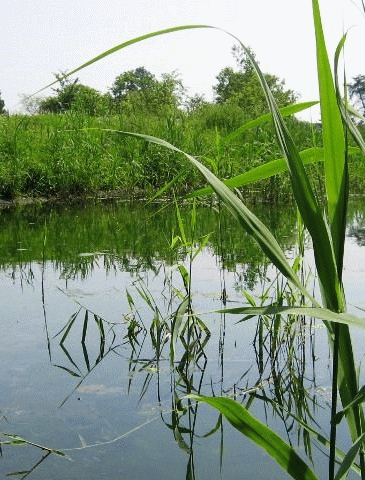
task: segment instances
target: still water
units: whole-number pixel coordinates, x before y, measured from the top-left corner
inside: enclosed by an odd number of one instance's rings
[[[194,252],[202,242],[204,246],[191,263],[188,244],[184,247],[177,237],[183,238],[174,208],[114,203],[62,207],[30,206],[0,212],[0,305],[1,337],[0,405],[2,433],[17,435],[32,443],[20,446],[3,446],[0,467],[1,479],[16,471],[19,479],[31,470],[27,478],[60,480],[137,479],[270,479],[287,477],[269,457],[225,422],[221,422],[216,411],[201,405],[194,412],[185,400],[178,402],[188,392],[198,391],[207,395],[234,395],[246,404],[249,391],[270,397],[274,389],[273,374],[279,376],[281,393],[293,413],[308,421],[312,414],[328,438],[330,389],[330,360],[326,334],[320,322],[306,319],[285,334],[285,342],[273,352],[272,338],[264,324],[259,330],[257,318],[237,323],[240,318],[211,312],[247,302],[244,292],[249,293],[257,303],[276,277],[276,272],[265,260],[260,251],[225,214],[211,207],[198,208],[196,227],[192,238],[190,206],[181,209],[187,242]],[[344,280],[350,312],[362,315],[353,305],[365,308],[365,209],[360,202],[352,202],[349,214],[344,270]],[[168,325],[184,294],[183,271],[177,265],[191,269],[191,286],[194,312],[199,320],[199,332],[191,332],[188,357],[183,340],[177,339],[172,366]],[[305,458],[303,435],[293,424],[292,417],[275,412],[272,404],[256,398],[250,406],[250,411],[273,428]],[[295,212],[291,209],[273,209],[257,207],[257,213],[275,234],[291,259],[296,255]],[[314,470],[320,478],[326,478],[327,458],[313,445]],[[364,332],[354,331],[354,342],[360,362],[364,351]],[[61,450],[66,456],[48,455],[40,446]],[[350,447],[347,438],[340,431],[342,449]],[[310,267],[312,251],[308,243],[306,257]],[[268,291],[269,297],[276,294],[273,288]]]

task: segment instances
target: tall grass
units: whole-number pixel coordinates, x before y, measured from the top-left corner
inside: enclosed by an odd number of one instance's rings
[[[21,196],[46,197],[72,195],[93,195],[112,191],[121,195],[133,193],[137,196],[150,195],[179,176],[174,188],[181,194],[194,191],[204,185],[200,175],[177,154],[169,150],[122,136],[114,131],[143,132],[163,139],[198,158],[220,178],[231,179],[282,156],[268,115],[244,123],[243,113],[231,105],[210,104],[190,113],[175,108],[155,115],[151,112],[137,111],[130,114],[125,112],[97,117],[74,110],[61,114],[45,114],[29,116],[0,116],[0,199],[11,199]],[[292,197],[288,175],[273,176],[277,171],[271,171],[269,176],[265,178],[261,175],[259,185],[245,183],[244,196],[259,197],[264,202],[272,202],[277,199],[289,201]],[[301,151],[322,147],[321,133],[319,129],[292,117],[292,113],[312,103],[283,108],[283,115],[291,113],[287,120],[288,126]],[[352,154],[350,158],[351,183],[358,193],[364,191],[365,168],[358,155]],[[316,188],[319,189],[323,167],[317,163],[310,167],[317,175]],[[324,159],[319,154],[317,159],[309,152],[304,160],[310,162]]]

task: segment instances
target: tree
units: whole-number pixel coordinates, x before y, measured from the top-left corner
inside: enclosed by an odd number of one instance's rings
[[[151,88],[157,81],[154,75],[148,71],[143,67],[138,67],[137,69],[124,72],[118,76],[116,78],[111,89],[112,94],[115,100],[119,101],[126,97],[127,93],[143,90],[141,91]]]
[[[5,106],[5,102],[1,97],[1,91],[0,93],[0,114],[4,114],[6,113]]]
[[[362,113],[365,114],[365,75],[359,75],[355,77],[353,77],[354,82],[353,83],[348,85],[349,95],[350,93],[350,98],[355,100],[355,105],[359,105],[362,110]]]
[[[235,71],[232,67],[227,67],[221,70],[217,77],[218,83],[213,88],[216,94],[216,103],[222,103],[228,102],[243,108],[246,118],[253,118],[268,111],[266,99],[258,78],[248,57],[244,51],[239,47],[235,46],[232,50],[233,54],[236,59],[239,70]],[[264,76],[273,95],[279,106],[285,106],[294,102],[296,97],[293,91],[284,89],[285,82],[274,75],[265,73]],[[254,52],[250,51],[254,58]]]
[[[46,98],[39,101],[39,111],[42,112],[59,113],[71,110],[75,110],[88,115],[96,115],[105,113],[108,107],[108,102],[107,97],[99,92],[95,89],[79,83],[79,79],[64,78],[65,73],[61,72],[60,74],[54,74],[59,83],[59,87],[53,89],[55,95]]]
[[[146,110],[152,113],[159,114],[167,108],[176,108],[181,104],[184,88],[180,79],[178,79],[175,72],[162,74],[162,79],[158,80],[154,75],[143,67],[142,67],[122,73],[115,80],[110,90],[113,98],[116,105],[127,111],[139,110]]]
[[[51,89],[55,92],[55,95],[46,98],[40,101],[40,106],[39,108],[41,112],[59,113],[66,111],[70,109],[75,97],[75,87],[79,80],[77,77],[74,81],[68,77],[69,78],[64,78],[66,72],[61,72],[57,74],[54,74],[56,78],[59,83],[59,87]]]
[[[195,112],[207,105],[208,105],[208,102],[204,99],[204,94],[200,94],[196,93],[192,96],[188,96],[185,101],[184,103],[184,107],[185,107],[188,114]]]

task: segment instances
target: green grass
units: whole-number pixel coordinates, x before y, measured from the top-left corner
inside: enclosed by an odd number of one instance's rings
[[[19,196],[44,197],[72,195],[88,195],[100,192],[117,191],[122,195],[133,194],[143,196],[150,195],[180,174],[179,180],[174,185],[179,193],[191,192],[203,186],[202,179],[192,167],[187,166],[182,157],[171,151],[105,130],[123,130],[146,133],[163,139],[198,158],[221,178],[232,178],[282,156],[270,123],[247,124],[249,128],[242,129],[242,119],[235,106],[211,104],[189,114],[178,110],[157,117],[150,114],[116,115],[96,117],[72,111],[62,114],[46,114],[30,116],[0,116],[0,199],[13,199]],[[246,185],[242,191],[245,196],[256,197],[260,191],[260,201],[267,202],[291,199],[289,175],[282,175],[261,180],[257,185]],[[320,147],[322,143],[319,128],[288,117],[287,124],[300,149]],[[351,180],[354,192],[359,193],[364,191],[365,166],[359,156],[353,155],[350,161]],[[320,181],[323,168],[319,165],[308,166]],[[317,189],[321,182],[316,181]]]

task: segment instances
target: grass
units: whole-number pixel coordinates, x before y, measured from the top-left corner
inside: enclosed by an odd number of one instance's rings
[[[169,150],[120,135],[116,131],[144,132],[163,139],[184,151],[192,154],[221,178],[233,178],[282,156],[275,139],[275,133],[270,123],[261,120],[246,123],[246,128],[242,127],[242,118],[232,111],[232,106],[210,104],[188,114],[178,109],[159,116],[141,112],[130,115],[122,114],[96,117],[73,111],[62,114],[46,114],[30,116],[0,116],[0,153],[2,160],[0,167],[0,199],[9,200],[21,196],[38,197],[94,195],[101,192],[118,192],[122,195],[146,196],[154,193],[179,175],[174,188],[181,194],[194,191],[204,185],[196,170],[186,164],[181,156]],[[256,185],[246,185],[243,192],[256,198],[259,190],[262,202],[272,202],[278,199],[286,201],[291,198],[290,185],[288,174],[263,179]],[[286,121],[292,135],[301,150],[322,146],[321,132],[310,124],[288,117]],[[351,185],[354,193],[364,192],[364,165],[358,154],[350,156]],[[318,165],[307,167],[315,172],[318,179],[322,178],[322,167]]]

